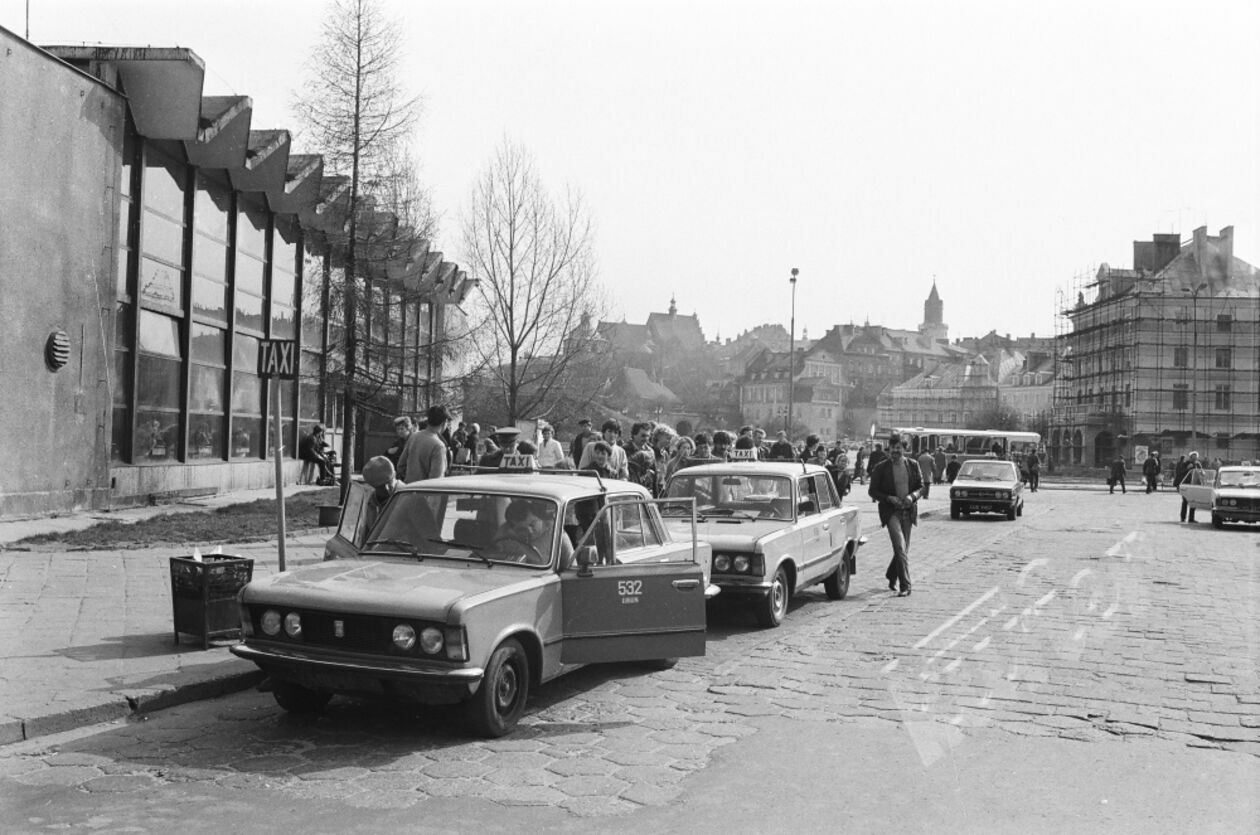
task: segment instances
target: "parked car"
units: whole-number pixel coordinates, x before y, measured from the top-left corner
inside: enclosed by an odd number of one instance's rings
[[[1215,474],[1212,485],[1211,516],[1213,527],[1222,528],[1225,523],[1241,522],[1250,523],[1260,522],[1260,466],[1229,466],[1220,468]]]
[[[669,504],[670,500],[694,501],[695,524],[700,538],[713,546],[712,581],[723,593],[749,599],[761,627],[777,627],[785,617],[792,593],[821,582],[829,599],[842,600],[847,594],[859,547],[863,544],[857,507],[842,506],[832,478],[823,466],[788,462],[737,461],[688,467],[673,474],[665,486],[662,510],[668,527],[681,537],[687,535],[693,519],[690,504]]]
[[[1023,492],[1024,488],[1017,465],[1011,461],[996,459],[974,459],[963,462],[950,488],[950,510],[952,520],[974,513],[1002,513],[1011,521],[1022,514],[1024,503]]]
[[[508,733],[519,721],[531,689],[588,662],[656,660],[664,662],[705,652],[705,606],[710,547],[692,537],[682,542],[665,526],[649,492],[635,484],[574,475],[490,474],[447,477],[403,486],[379,509],[365,484],[352,485],[324,562],[252,581],[239,594],[244,642],[231,650],[269,673],[275,699],[286,711],[319,712],[334,694],[389,698],[428,704],[462,703],[472,729],[491,738]]]
[[[1189,507],[1197,510],[1211,512],[1213,505],[1213,488],[1216,478],[1216,470],[1201,468],[1193,468],[1188,471],[1178,487],[1178,491]]]

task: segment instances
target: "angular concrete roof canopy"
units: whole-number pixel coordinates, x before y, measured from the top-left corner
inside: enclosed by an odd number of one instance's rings
[[[43,46],[43,50],[118,89],[125,95],[138,133],[145,138],[182,141],[190,165],[226,172],[234,190],[264,194],[270,211],[282,216],[295,216],[305,235],[308,252],[319,253],[326,247],[335,266],[345,266],[349,213],[349,177],[324,174],[324,158],[317,154],[291,154],[291,133],[284,129],[252,130],[252,100],[246,96],[203,96],[204,61],[188,48],[87,46]],[[456,264],[442,261],[442,253],[431,251],[429,242],[418,238],[393,212],[378,210],[372,198],[366,196],[359,207],[357,227],[365,240],[360,243],[361,267],[370,278],[394,282],[439,304],[462,301],[470,285]]]
[[[199,124],[196,140],[183,142],[190,164],[204,168],[229,169],[245,165],[252,114],[252,100],[247,96],[208,96],[201,99]]]

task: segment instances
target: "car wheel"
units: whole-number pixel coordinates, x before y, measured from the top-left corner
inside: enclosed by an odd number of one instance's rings
[[[951,503],[950,514],[952,519],[959,519],[961,515],[960,507],[955,503]]]
[[[843,600],[847,595],[850,584],[849,556],[846,550],[835,571],[824,580],[824,590],[829,599],[834,601]]]
[[[1224,524],[1223,520],[1217,513],[1212,513],[1211,522],[1212,520],[1212,526],[1217,529],[1222,529]]]
[[[756,613],[759,625],[765,628],[771,628],[778,627],[782,622],[787,610],[790,591],[785,570],[780,566],[776,571],[768,593],[758,606]]]
[[[290,682],[279,681],[273,684],[273,696],[281,708],[290,713],[302,715],[307,715],[320,713],[330,700],[332,693],[310,689]]]
[[[489,738],[498,738],[512,731],[523,713],[528,696],[530,675],[528,657],[518,640],[510,639],[498,646],[492,654],[479,689],[466,706],[466,716],[474,732]]]
[[[1005,514],[1008,521],[1013,521],[1016,517],[1016,506],[1013,504],[1008,507]]]
[[[1021,517],[1024,509],[1024,504],[1022,501],[1017,507],[1016,511],[1016,515]]]

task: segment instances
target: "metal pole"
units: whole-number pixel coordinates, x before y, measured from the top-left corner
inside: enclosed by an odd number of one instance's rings
[[[789,396],[785,429],[788,435],[788,440],[792,441],[792,428],[794,408],[794,363],[795,357],[794,344],[795,294],[797,278],[799,272],[798,268],[792,268],[790,280],[791,286],[790,348],[789,355]]]
[[[282,466],[283,439],[281,413],[281,387],[279,377],[274,377],[269,381],[274,393],[273,415],[274,435],[275,483],[279,532],[278,543],[278,570],[282,572],[286,570],[286,523]]]

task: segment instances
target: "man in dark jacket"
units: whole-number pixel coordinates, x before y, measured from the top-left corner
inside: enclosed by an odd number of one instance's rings
[[[879,503],[878,510],[881,523],[888,531],[894,555],[886,571],[890,590],[895,591],[900,584],[899,596],[909,596],[911,592],[908,561],[908,552],[912,528],[917,522],[917,503],[923,488],[922,475],[919,465],[905,455],[902,440],[898,433],[892,433],[888,441],[888,457],[874,465],[871,471],[868,493],[873,500]]]
[[[1109,473],[1109,493],[1114,493],[1114,487],[1118,484],[1122,489],[1122,493],[1127,493],[1125,477],[1127,469],[1127,465],[1122,455],[1118,454],[1115,460],[1111,462]]]
[[[1143,474],[1146,484],[1146,493],[1150,494],[1158,489],[1157,481],[1160,473],[1160,461],[1158,452],[1152,452],[1146,459],[1143,464]]]

